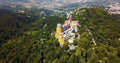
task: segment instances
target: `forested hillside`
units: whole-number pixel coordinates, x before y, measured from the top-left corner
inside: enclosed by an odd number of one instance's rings
[[[29,30],[29,25],[27,24],[29,24],[36,20],[37,19],[36,16],[38,15],[31,15],[33,14],[29,12],[29,14],[27,10],[25,13],[15,13],[15,12],[3,9],[0,9],[0,45],[4,42],[8,40],[9,39],[16,37],[19,35],[21,35],[23,31],[27,30],[28,28]]]
[[[58,23],[63,23],[65,19],[66,21],[66,16],[48,16],[44,18],[41,16],[34,14],[30,14],[33,12],[21,13],[19,17],[19,13],[10,12],[6,11],[7,12],[0,11],[0,36],[1,37],[0,40],[0,63],[119,63],[120,61],[120,19],[117,17],[120,15],[112,15],[108,13],[102,9],[96,8],[81,8],[83,9],[78,9],[74,11],[72,15],[73,19],[74,20],[78,20],[81,26],[81,27],[78,33],[80,34],[80,38],[75,40],[74,41],[74,45],[78,46],[73,50],[70,50],[67,44],[62,47],[60,47],[58,41],[54,36],[57,24]],[[28,15],[32,17],[26,17],[24,16],[29,16]],[[37,18],[34,17],[38,16],[37,17]],[[93,43],[95,42],[96,44]]]

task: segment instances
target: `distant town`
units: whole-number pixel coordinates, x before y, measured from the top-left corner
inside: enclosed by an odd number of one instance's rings
[[[100,7],[104,7],[109,13],[114,14],[120,14],[120,3],[118,2],[108,2],[104,0],[101,1],[103,2],[98,2],[94,1],[96,2],[90,2],[93,0],[87,0],[89,1],[85,0],[84,1],[80,0],[76,0],[75,2],[67,4],[69,3],[66,3],[70,1],[69,0],[63,1],[63,2],[55,0],[52,2],[46,1],[42,2],[37,0],[33,1],[35,0],[31,0],[26,2],[20,1],[16,2],[4,1],[0,2],[0,8],[3,6],[4,9],[4,6],[8,6],[14,9],[16,8],[20,8],[18,7],[22,8],[21,7],[29,9],[36,7],[40,9],[42,8],[46,8],[50,10],[54,10],[56,12],[61,12],[59,13],[64,12],[65,12],[66,9],[70,10],[71,9],[76,9],[78,7],[87,7],[91,6]],[[102,4],[100,3],[105,2]],[[77,3],[78,2],[80,3]],[[108,3],[105,3],[106,2]]]
[[[108,4],[106,8],[104,9],[108,10],[109,13],[114,14],[120,14],[120,3],[115,2],[117,3],[112,3]]]

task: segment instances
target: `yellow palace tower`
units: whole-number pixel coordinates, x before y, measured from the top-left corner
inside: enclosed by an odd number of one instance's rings
[[[60,23],[58,24],[57,25],[55,37],[59,40],[58,41],[62,47],[63,44],[64,46],[64,41],[62,37],[62,26]]]

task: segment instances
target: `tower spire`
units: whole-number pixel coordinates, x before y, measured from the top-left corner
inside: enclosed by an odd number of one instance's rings
[[[72,20],[72,16],[71,14],[68,20],[70,21],[71,24]]]

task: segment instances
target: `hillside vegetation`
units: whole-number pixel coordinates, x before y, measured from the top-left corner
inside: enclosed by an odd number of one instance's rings
[[[3,15],[0,14],[0,20],[1,18],[0,25],[1,23],[0,32],[0,37],[1,42],[0,51],[0,63],[119,63],[120,61],[120,28],[119,23],[120,25],[120,20],[116,15],[112,15],[108,13],[102,9],[96,8],[84,8],[73,11],[75,12],[71,15],[73,16],[73,20],[78,20],[81,26],[81,27],[78,33],[80,34],[80,38],[75,40],[73,45],[77,45],[76,49],[72,50],[69,50],[68,44],[62,47],[60,47],[57,39],[55,39],[54,35],[56,28],[57,23],[63,23],[65,19],[66,20],[65,16],[49,16],[45,18],[42,18],[42,16],[38,16],[40,17],[35,19],[34,20],[34,14],[30,14],[33,16],[32,18],[23,17],[20,17],[20,20],[16,19],[18,18],[16,13],[11,15],[12,14],[7,13]],[[96,44],[96,46],[93,42],[93,38]],[[27,15],[31,12],[29,12],[24,15]],[[9,39],[4,39],[7,37],[9,37]],[[29,22],[25,23],[27,22],[25,21],[31,21]],[[11,25],[7,25],[10,24],[11,22]],[[1,28],[3,27],[4,25],[4,28]]]

